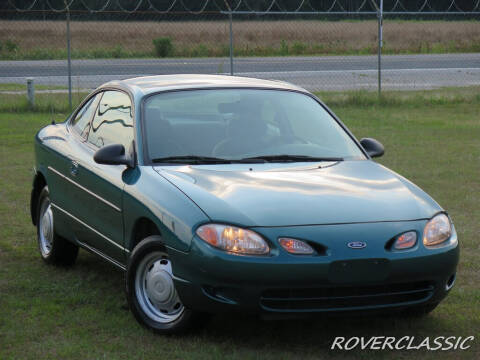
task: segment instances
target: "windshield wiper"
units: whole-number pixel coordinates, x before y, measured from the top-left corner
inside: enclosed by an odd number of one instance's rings
[[[261,162],[318,162],[329,161],[334,162],[343,161],[344,159],[340,157],[317,157],[302,155],[293,155],[283,154],[281,155],[269,155],[250,157],[238,160],[238,162],[251,162],[257,160]]]
[[[154,163],[172,163],[193,164],[227,164],[231,163],[231,160],[221,158],[201,156],[189,155],[183,156],[173,156],[160,158],[156,158],[151,161]]]
[[[193,164],[220,164],[243,163],[255,163],[278,162],[336,162],[345,160],[339,157],[315,157],[303,155],[292,155],[284,154],[282,155],[269,155],[250,157],[239,159],[228,159],[213,157],[190,155],[165,157],[161,158],[156,158],[151,161],[154,163],[170,163]]]

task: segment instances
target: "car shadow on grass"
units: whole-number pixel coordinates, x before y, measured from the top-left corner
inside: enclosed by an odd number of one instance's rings
[[[235,343],[241,342],[244,346],[257,348],[263,346],[267,343],[275,346],[277,350],[292,350],[299,346],[314,348],[330,349],[335,337],[343,337],[347,338],[355,336],[368,338],[374,336],[394,336],[398,338],[404,336],[414,336],[422,339],[433,332],[440,332],[444,335],[452,332],[452,325],[433,314],[420,318],[405,317],[401,314],[393,315],[363,315],[359,314],[336,316],[312,316],[302,319],[274,320],[265,320],[253,315],[237,314],[222,314],[214,316],[201,332],[203,339],[210,342],[224,342],[235,341]]]
[[[399,338],[403,336],[414,336],[420,340],[428,336],[449,334],[455,332],[455,324],[446,320],[438,313],[442,305],[428,316],[418,318],[405,316],[402,312],[394,315],[376,314],[365,315],[361,313],[339,315],[335,316],[315,315],[300,319],[266,320],[257,315],[241,313],[223,313],[213,315],[199,328],[182,335],[171,336],[170,339],[181,342],[201,342],[213,346],[231,344],[238,348],[247,349],[255,351],[268,347],[274,346],[276,350],[290,352],[301,348],[329,350],[335,337],[352,337],[393,336]],[[95,284],[99,292],[95,296],[114,296],[122,296],[124,288],[124,273],[107,263],[98,260],[96,256],[82,251],[74,268],[81,278],[88,284]],[[121,312],[130,319],[123,319],[132,326],[131,331],[140,330],[144,336],[151,337],[152,342],[157,335],[139,327],[134,318],[128,310],[126,299],[115,302],[117,308],[114,312]]]

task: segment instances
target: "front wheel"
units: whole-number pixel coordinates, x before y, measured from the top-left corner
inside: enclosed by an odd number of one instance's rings
[[[174,284],[171,262],[159,236],[150,236],[139,243],[132,252],[127,268],[126,285],[127,300],[132,313],[140,324],[160,334],[170,334],[183,332],[189,329],[198,322],[200,316],[184,306],[179,297]]]
[[[78,255],[78,246],[57,235],[54,230],[54,220],[52,206],[49,195],[49,191],[47,186],[45,186],[40,193],[37,210],[37,239],[40,253],[44,261],[51,264],[69,266],[74,264]]]

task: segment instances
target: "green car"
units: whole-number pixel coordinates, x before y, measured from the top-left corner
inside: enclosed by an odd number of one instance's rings
[[[459,254],[457,235],[449,215],[427,194],[406,179],[371,160],[384,152],[383,145],[370,137],[359,141],[315,95],[288,83],[228,76],[174,75],[146,77],[110,82],[93,91],[64,123],[49,125],[39,131],[35,140],[36,167],[31,198],[31,216],[37,231],[40,255],[48,264],[73,265],[81,246],[126,272],[126,293],[131,311],[141,324],[162,334],[180,332],[204,321],[206,314],[239,310],[256,313],[268,318],[333,313],[400,311],[412,314],[424,314],[434,309],[454,285]]]

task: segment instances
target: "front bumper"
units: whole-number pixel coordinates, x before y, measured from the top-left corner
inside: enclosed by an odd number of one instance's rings
[[[404,251],[391,251],[385,248],[388,241],[400,233],[413,230],[422,233],[426,220],[403,222],[274,228],[259,228],[253,229],[268,239],[271,249],[271,256],[241,256],[229,254],[211,247],[198,238],[194,238],[189,254],[171,251],[176,287],[184,304],[194,310],[209,312],[234,311],[238,310],[271,314],[327,313],[401,308],[424,304],[437,303],[445,297],[453,285],[459,257],[459,248],[455,230],[446,245],[435,249],[426,249],[420,240],[413,249]],[[274,242],[280,236],[294,237],[315,242],[327,251],[322,255],[302,256],[288,254]],[[367,242],[367,249],[348,249],[346,242],[360,240]]]

